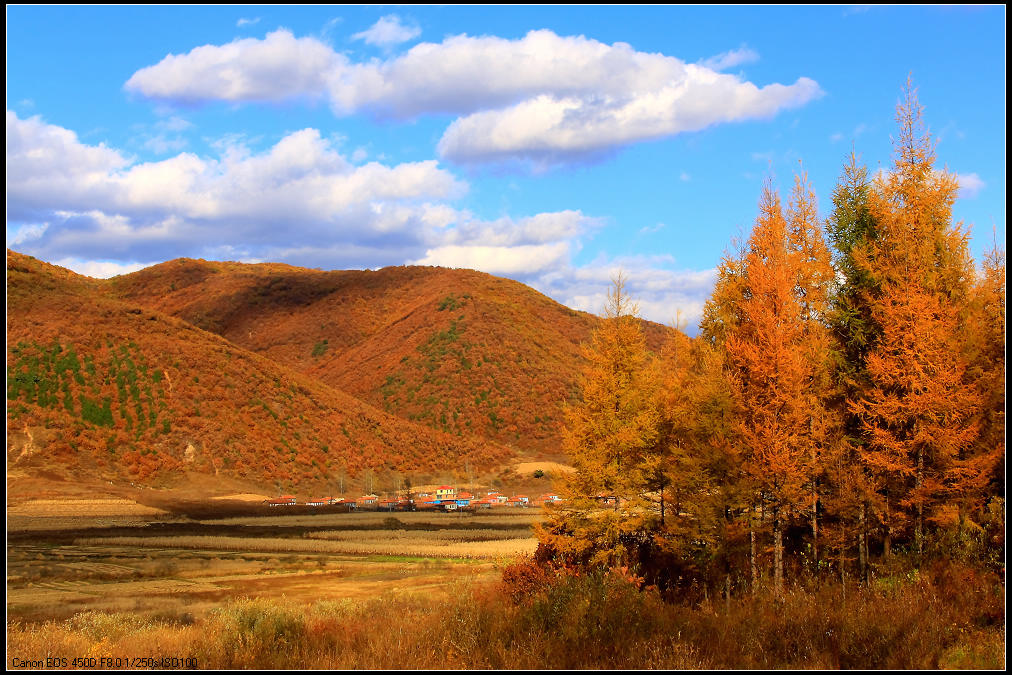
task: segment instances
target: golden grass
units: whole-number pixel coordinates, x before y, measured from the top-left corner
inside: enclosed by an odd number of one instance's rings
[[[62,499],[33,499],[23,503],[8,507],[7,512],[8,516],[43,517],[58,517],[79,516],[84,517],[127,516],[141,516],[166,515],[168,511],[140,504],[132,500],[111,498],[101,499],[78,499],[64,498]]]
[[[575,467],[551,461],[529,461],[525,462],[517,462],[510,467],[519,474],[523,475],[528,474],[532,474],[539,469],[543,471],[547,474],[564,474],[573,473],[576,471]]]
[[[65,620],[30,623],[15,621],[8,623],[8,653],[27,659],[112,655],[179,655],[199,669],[411,668],[480,669],[849,669],[1004,668],[1003,586],[974,603],[943,599],[944,594],[923,584],[905,584],[887,592],[869,588],[850,592],[847,603],[839,603],[839,589],[830,585],[815,593],[790,591],[781,598],[742,596],[725,603],[695,607],[662,603],[656,594],[640,591],[615,574],[563,578],[527,597],[511,600],[500,587],[460,584],[448,597],[377,595],[361,600],[298,602],[283,598],[242,597],[225,603],[199,618],[171,612],[143,618],[127,612],[81,612]],[[977,629],[981,619],[993,615],[998,623]]]
[[[270,499],[270,497],[261,494],[249,493],[241,493],[237,494],[233,494],[215,497],[211,499],[218,500],[242,501],[249,502],[260,503],[266,500]]]
[[[76,545],[95,546],[183,549],[248,552],[304,553],[379,555],[500,560],[533,553],[538,544],[534,538],[473,542],[449,542],[442,544],[404,538],[378,537],[336,541],[284,538],[259,538],[216,536],[172,536],[166,537],[113,537],[83,538],[75,541]]]

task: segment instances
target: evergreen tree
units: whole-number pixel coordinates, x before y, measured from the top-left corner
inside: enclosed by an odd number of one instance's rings
[[[875,493],[871,478],[860,460],[864,439],[861,417],[849,410],[848,403],[857,400],[870,385],[866,364],[867,355],[877,342],[881,332],[872,315],[871,302],[878,290],[867,267],[858,266],[854,257],[855,251],[867,252],[867,248],[876,237],[876,224],[869,209],[870,182],[866,168],[858,163],[857,155],[852,151],[833,194],[833,209],[826,223],[827,235],[834,247],[834,266],[837,282],[831,298],[828,320],[832,337],[829,353],[836,386],[831,406],[842,427],[836,454],[827,464],[827,480],[830,484],[830,495],[826,505],[837,526],[835,538],[841,561],[841,575],[845,566],[846,552],[853,538],[857,548],[858,574],[861,581],[868,578],[870,509]]]

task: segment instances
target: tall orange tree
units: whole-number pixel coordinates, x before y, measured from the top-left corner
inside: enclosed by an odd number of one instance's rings
[[[874,322],[881,330],[877,343],[865,359],[869,385],[850,409],[861,417],[866,444],[860,457],[880,482],[880,513],[886,528],[884,549],[888,552],[896,528],[912,520],[916,549],[923,552],[925,520],[958,475],[958,459],[977,437],[976,413],[981,397],[969,381],[960,336],[962,313],[972,272],[964,230],[952,224],[951,209],[959,187],[954,175],[935,169],[933,144],[922,123],[921,108],[910,83],[896,113],[901,132],[895,142],[893,168],[877,177],[869,196],[869,210],[876,223],[876,237],[854,250],[855,264],[876,281],[874,290],[866,295]]]
[[[981,405],[978,412],[979,434],[972,447],[961,453],[957,460],[952,484],[955,500],[959,507],[958,516],[960,528],[967,516],[979,511],[992,496],[1004,497],[1005,417],[1005,310],[1005,252],[996,244],[985,256],[981,269],[973,285],[964,330],[969,379],[974,383],[981,398]]]
[[[772,517],[774,586],[782,591],[784,562],[783,532],[796,513],[812,508],[813,488],[820,462],[819,450],[826,436],[822,403],[826,366],[824,317],[831,275],[828,253],[815,217],[814,196],[804,180],[797,180],[787,216],[772,186],[765,187],[760,204],[760,212],[742,259],[736,317],[725,324],[725,371],[736,409],[736,429],[747,480],[754,490],[755,499]]]

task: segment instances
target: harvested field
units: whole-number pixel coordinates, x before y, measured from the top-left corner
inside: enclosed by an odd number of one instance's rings
[[[189,537],[129,537],[85,538],[74,542],[83,546],[160,548],[175,549],[252,552],[297,553],[333,553],[375,555],[389,555],[465,559],[480,559],[495,560],[533,553],[538,544],[533,537],[493,541],[439,541],[437,537],[416,538],[409,535],[391,536],[387,534],[374,535],[370,533],[347,533],[339,540],[197,536]]]
[[[526,509],[480,516],[438,513],[324,513],[313,515],[246,517],[196,521],[178,516],[16,516],[8,519],[7,609],[10,620],[35,621],[66,618],[81,611],[125,612],[140,617],[200,617],[237,597],[282,598],[295,602],[370,600],[387,594],[410,595],[433,599],[453,596],[456,583],[495,583],[503,563],[535,548],[530,525],[541,517],[539,509]]]
[[[442,543],[477,542],[516,539],[531,539],[530,527],[524,527],[509,530],[497,529],[442,529],[434,531],[398,530],[380,532],[370,531],[358,531],[332,530],[306,533],[305,537],[313,539],[348,541],[361,541],[365,539],[374,539],[386,541],[404,541]]]
[[[8,507],[7,512],[8,516],[40,517],[58,517],[62,518],[70,516],[105,517],[112,516],[144,516],[165,515],[169,512],[160,509],[143,505],[128,499],[105,498],[107,499],[36,499]]]
[[[393,519],[404,525],[440,529],[444,528],[521,527],[528,527],[532,524],[543,520],[542,510],[535,508],[505,508],[488,513],[395,512],[323,513],[308,515],[292,515],[225,518],[199,521],[204,524],[231,525],[326,527],[340,528],[347,527],[382,526]]]

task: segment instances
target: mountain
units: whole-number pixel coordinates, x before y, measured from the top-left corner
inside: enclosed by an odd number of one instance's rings
[[[238,345],[356,396],[392,414],[462,438],[476,436],[529,453],[558,455],[564,404],[578,394],[578,380],[583,361],[581,347],[601,320],[594,315],[571,310],[522,284],[475,271],[427,267],[390,267],[374,271],[321,271],[276,264],[241,264],[179,259],[116,278],[108,284],[111,296],[175,316]],[[659,351],[669,328],[643,321],[649,345]]]
[[[504,445],[470,435],[450,434],[394,416],[329,384],[340,379],[313,376],[313,367],[324,364],[326,355],[300,357],[300,352],[317,334],[286,345],[282,342],[299,329],[282,319],[300,291],[311,301],[326,296],[327,287],[296,288],[292,268],[263,266],[263,274],[292,284],[257,300],[258,287],[248,296],[238,283],[231,301],[206,292],[205,281],[214,276],[212,264],[178,261],[116,281],[94,280],[8,250],[7,255],[8,467],[60,477],[134,481],[148,485],[169,486],[186,470],[214,474],[279,488],[295,485],[336,486],[344,477],[361,483],[374,476],[377,484],[395,474],[444,475],[467,464],[478,471],[500,468],[513,454]],[[277,329],[253,342],[259,354],[228,338],[236,332],[220,328],[232,324],[265,329],[277,321]],[[210,313],[202,320],[186,316],[186,306]],[[144,279],[160,289],[165,293],[140,293]],[[351,324],[336,319],[334,324],[351,331]],[[134,294],[145,295],[145,302],[131,300]],[[218,335],[201,327],[219,328]]]

